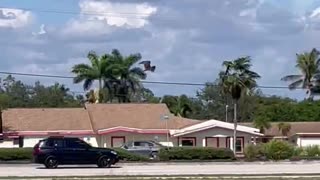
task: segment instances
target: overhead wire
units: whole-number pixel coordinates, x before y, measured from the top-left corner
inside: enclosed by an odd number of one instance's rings
[[[198,83],[182,82],[178,82],[160,81],[149,81],[141,80],[140,82],[144,84],[151,84],[168,85],[187,86],[219,86],[214,84],[208,83]],[[23,76],[37,77],[48,78],[70,79],[71,79],[75,78],[71,76],[53,75],[44,74],[26,73],[14,72],[0,71],[0,74],[12,75]],[[288,87],[284,86],[271,86],[259,85],[258,88],[265,89],[288,89]],[[303,88],[296,88],[299,89],[305,89]]]

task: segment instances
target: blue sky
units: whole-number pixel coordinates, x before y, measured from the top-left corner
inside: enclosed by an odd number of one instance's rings
[[[115,47],[125,54],[140,52],[144,59],[151,59],[157,68],[155,73],[149,73],[147,81],[168,81],[202,83],[215,80],[220,69],[222,61],[234,59],[241,56],[251,56],[253,60],[253,67],[262,77],[259,81],[259,85],[270,86],[286,86],[287,84],[279,80],[282,76],[298,72],[295,68],[295,54],[310,50],[314,47],[319,49],[320,0],[200,0],[181,0],[177,1],[157,0],[32,0],[26,1],[16,0],[0,0],[0,47],[2,51],[0,55],[0,71],[6,71],[48,74],[71,75],[70,70],[73,65],[78,63],[87,62],[86,55],[91,49],[99,53],[110,52]],[[186,94],[193,96],[200,87],[156,85],[146,85],[158,95],[171,94]],[[82,91],[81,85],[74,85],[71,80],[49,79],[39,79],[27,77],[17,77],[28,83],[33,83],[37,80],[49,85],[57,81],[66,84],[74,91]],[[302,90],[292,91],[284,89],[263,89],[263,93],[285,96],[301,99],[306,95]],[[75,12],[71,14],[40,12],[41,10]],[[97,12],[93,15],[83,15],[84,12]],[[30,11],[18,8],[34,9]]]

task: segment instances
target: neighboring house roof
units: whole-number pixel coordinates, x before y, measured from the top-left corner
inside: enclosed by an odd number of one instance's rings
[[[169,116],[168,124],[168,129],[178,129],[187,126],[195,124],[201,122],[201,121],[178,117],[172,115],[169,110],[166,104],[135,104],[132,103],[128,104],[87,104],[86,107],[90,115],[92,123],[94,130],[103,130],[107,131],[116,127],[120,130],[127,130],[124,128],[130,128],[134,128],[138,130],[145,129],[155,129],[153,130],[162,129],[166,129],[166,125],[165,120],[161,120],[161,117],[167,115]]]
[[[177,130],[172,130],[170,133],[174,136],[180,136],[193,133],[196,132],[205,130],[218,127],[218,128],[222,128],[232,130],[234,129],[234,124],[216,120],[210,120],[200,123],[184,128]],[[259,129],[254,128],[241,125],[238,125],[236,130],[242,132],[259,136],[263,136],[263,134],[259,133]]]
[[[320,122],[286,122],[289,123],[291,126],[291,128],[288,134],[289,137],[298,134],[313,134],[320,133]],[[273,122],[272,124],[271,122],[271,127],[269,129],[265,130],[265,136],[270,136],[274,137],[276,136],[278,137],[283,136],[279,130],[278,125],[278,124],[282,122]],[[242,125],[254,127],[252,123],[241,123]]]
[[[23,131],[31,134],[36,131],[39,132],[54,132],[59,131],[63,132],[70,131],[83,131],[87,133],[92,132],[92,128],[90,123],[88,114],[86,110],[82,108],[40,108],[34,109],[30,108],[26,109],[20,109],[16,108],[14,109],[10,109],[3,111],[2,115],[4,131],[7,132]]]

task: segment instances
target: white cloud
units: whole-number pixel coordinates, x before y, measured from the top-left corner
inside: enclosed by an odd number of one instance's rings
[[[105,21],[108,25],[121,27],[124,26],[131,28],[140,28],[146,25],[148,22],[147,18],[156,12],[157,8],[150,5],[146,3],[124,3],[116,2],[102,1],[82,0],[79,5],[80,7],[80,12],[84,14],[89,20],[98,20]],[[89,17],[88,14],[92,14]]]
[[[32,33],[34,36],[46,34],[47,32],[45,28],[45,25],[43,24],[42,23],[38,32],[34,32]]]
[[[32,16],[31,12],[17,9],[4,8],[0,8],[0,27],[18,28],[23,27],[29,24],[32,20]]]

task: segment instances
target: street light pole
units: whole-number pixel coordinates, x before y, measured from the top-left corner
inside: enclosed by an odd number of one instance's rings
[[[226,115],[225,119],[227,123],[228,121],[228,107],[230,106],[226,105],[226,114],[225,117]]]
[[[165,121],[166,131],[166,136],[168,147],[169,145],[169,135],[168,124],[169,116],[167,115],[165,115],[161,117],[162,118],[160,119]]]

